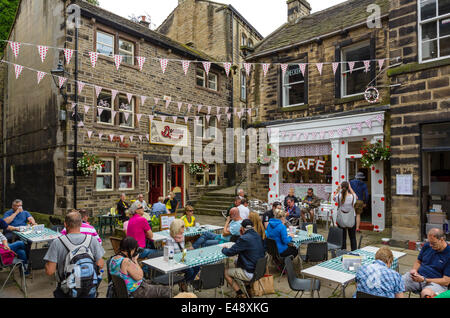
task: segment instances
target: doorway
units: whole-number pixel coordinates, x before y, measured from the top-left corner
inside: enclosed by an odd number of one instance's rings
[[[148,174],[149,178],[148,180],[150,185],[148,202],[151,204],[158,202],[158,198],[164,195],[164,168],[163,164],[156,164],[150,163],[148,169],[149,173]]]
[[[184,166],[182,165],[172,165],[171,170],[171,191],[175,193],[175,197],[179,203],[180,203],[179,208],[184,207]]]

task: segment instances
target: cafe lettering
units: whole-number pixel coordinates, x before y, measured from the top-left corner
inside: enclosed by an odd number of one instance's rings
[[[306,170],[315,170],[315,171],[323,174],[324,172],[324,167],[326,162],[323,160],[317,160],[313,158],[306,159],[304,160],[300,158],[299,158],[297,162],[293,161],[289,161],[287,164],[287,170],[291,173],[293,173],[297,171]]]

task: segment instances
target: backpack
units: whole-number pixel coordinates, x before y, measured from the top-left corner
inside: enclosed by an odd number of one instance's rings
[[[59,239],[68,251],[68,253],[65,259],[63,277],[60,277],[60,287],[63,292],[70,297],[75,298],[95,298],[97,293],[97,288],[101,281],[101,277],[97,274],[98,270],[98,266],[96,264],[92,253],[89,247],[90,247],[92,236],[86,235],[84,242],[79,245],[75,245],[69,240],[67,236],[61,236]]]

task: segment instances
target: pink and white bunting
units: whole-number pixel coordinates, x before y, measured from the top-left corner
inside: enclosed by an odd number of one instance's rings
[[[17,58],[20,52],[21,43],[17,42],[9,42],[11,48],[15,57],[16,58]]]
[[[123,58],[123,56],[119,55],[114,55],[114,59],[116,67],[116,70],[119,70],[119,68],[122,62]]]
[[[143,67],[145,63],[146,59],[145,57],[137,57],[139,68],[141,72],[143,71]]]
[[[300,63],[299,66],[302,73],[303,77],[305,76],[306,66],[308,66],[304,63]]]
[[[96,66],[97,60],[98,62],[98,57],[99,53],[95,52],[89,52],[90,59],[92,67],[95,68]]]
[[[95,85],[94,87],[95,89],[96,97],[98,98],[103,88],[99,86]]]
[[[370,69],[370,63],[372,63],[368,60],[366,60],[365,62],[364,60],[365,72],[368,73]]]
[[[183,69],[185,75],[187,75],[189,69],[190,63],[190,61],[182,61],[182,65]]]
[[[39,45],[38,47],[39,55],[43,64],[44,60],[45,61],[46,56],[48,52],[48,48],[47,46],[43,46]]]
[[[79,94],[81,94],[82,90],[84,89],[85,83],[81,81],[77,81],[78,93]]]
[[[289,65],[287,64],[281,64],[280,66],[282,70],[282,75],[284,76],[286,72]]]
[[[244,67],[246,71],[247,76],[251,76],[250,75],[252,64],[250,63],[244,63]]]
[[[316,63],[316,66],[318,70],[320,75],[322,75],[323,65],[323,63]]]
[[[230,72],[231,66],[232,64],[228,62],[223,63],[224,65],[224,66],[226,73],[227,77],[228,77]]]
[[[168,61],[168,59],[160,59],[160,63],[163,74],[165,73],[167,67]]]
[[[352,74],[355,64],[355,63],[353,60],[352,62],[348,62],[350,74]]]
[[[211,62],[202,62],[203,65],[206,73],[206,75],[208,75],[210,70],[211,64]]]
[[[59,82],[59,88],[61,89],[64,84],[67,80],[67,78],[62,77],[58,76]]]
[[[47,73],[38,71],[37,74],[37,78],[38,86],[39,84],[43,78],[44,78]]]
[[[23,70],[23,66],[15,64],[14,63],[15,68],[15,72],[16,78],[17,80],[18,78],[22,72]]]
[[[332,63],[332,66],[334,75],[336,75],[336,73],[340,63],[336,62]]]
[[[262,67],[263,67],[264,78],[265,76],[266,78],[270,65],[269,63],[264,63]]]
[[[73,52],[75,52],[71,49],[64,49],[64,54],[66,62],[66,64],[70,64],[71,58],[72,60]]]

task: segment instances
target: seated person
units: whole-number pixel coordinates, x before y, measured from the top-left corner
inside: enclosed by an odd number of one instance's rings
[[[286,210],[288,206],[287,200],[289,199],[293,199],[296,204],[300,202],[300,201],[295,195],[295,189],[290,187],[288,195],[285,197],[284,202],[284,206]]]
[[[138,243],[139,247],[143,249],[143,250],[139,255],[140,258],[146,258],[152,254],[156,253],[157,251],[153,249],[147,248],[146,239],[153,239],[153,234],[147,220],[143,217],[144,211],[142,204],[138,203],[132,206],[129,210],[130,219],[128,225],[126,233],[127,237],[133,237]]]
[[[230,242],[232,236],[238,237],[240,235],[240,231],[242,220],[239,215],[239,211],[236,207],[230,210],[230,216],[228,216],[223,230],[222,235],[220,235],[210,232],[205,233],[198,239],[193,244],[193,248],[196,249],[209,246],[220,244],[227,242]]]
[[[32,225],[37,225],[34,219],[29,212],[23,209],[23,204],[22,200],[18,199],[13,201],[12,205],[12,209],[8,210],[4,215],[4,221],[9,225],[17,228],[21,226],[27,226],[28,221]],[[5,229],[3,234],[11,243],[15,236],[10,230]]]
[[[311,219],[311,223],[314,219],[314,209],[320,206],[320,204],[321,200],[314,194],[314,190],[310,187],[307,192],[307,196],[303,198],[302,203],[307,205],[307,207],[302,208],[301,211],[301,215],[303,222],[307,223],[306,217],[306,213],[310,212]]]
[[[384,246],[377,251],[375,257],[375,261],[371,264],[360,267],[356,274],[355,280],[357,285],[357,291],[363,292],[371,295],[389,298],[403,298],[403,294],[405,287],[400,274],[390,268],[394,260],[392,252],[388,247]]]
[[[162,196],[158,198],[158,202],[153,205],[152,210],[152,215],[154,215],[157,217],[158,217],[162,214],[169,214],[169,212],[168,212],[165,204],[163,203],[164,199]]]
[[[123,222],[127,220],[126,211],[129,209],[130,205],[124,200],[126,200],[126,196],[125,193],[122,193],[120,197],[120,199],[117,204],[117,212],[120,217],[120,220]]]
[[[125,283],[129,295],[135,298],[170,298],[170,290],[168,286],[154,285],[149,284],[143,279],[144,275],[143,271],[137,261],[139,256],[138,251],[138,243],[133,237],[127,237],[121,241],[118,255],[114,256],[111,260],[110,267],[110,274],[120,277]]]
[[[82,220],[82,224],[80,229],[80,233],[90,235],[97,239],[100,244],[103,242],[93,226],[91,226],[88,222],[89,218],[89,214],[87,210],[81,209],[83,210],[72,210],[72,212],[79,212],[81,216]],[[62,235],[66,235],[67,233],[66,229],[64,228],[61,232]]]
[[[184,234],[185,226],[183,221],[179,219],[175,219],[170,226],[170,235],[166,242],[166,246],[173,246],[174,254],[181,253],[185,248],[185,239]],[[195,278],[200,270],[199,266],[198,266],[184,270],[184,280],[179,285],[182,292],[188,292],[186,283],[192,282]]]
[[[235,268],[229,269],[225,269],[225,278],[229,285],[231,285],[236,294],[236,298],[243,298],[245,297],[238,284],[232,279],[235,278],[248,282],[252,279],[258,260],[265,256],[265,252],[261,238],[253,228],[253,224],[251,220],[247,219],[242,221],[240,232],[241,232],[241,236],[231,248],[223,248],[222,253],[227,256],[230,257],[238,255],[238,257]]]
[[[266,230],[270,219],[274,218],[274,212],[278,209],[282,209],[281,203],[279,202],[274,202],[271,209],[264,213],[262,220],[265,229],[266,227]]]
[[[408,292],[420,293],[422,298],[429,297],[433,297],[436,295],[447,291],[450,283],[450,248],[445,240],[445,235],[442,229],[432,228],[428,233],[428,242],[424,245],[419,254],[418,258],[415,262],[412,269],[402,276],[405,286],[405,291]]]
[[[238,206],[239,211],[240,215],[243,220],[249,218],[249,215],[250,211],[248,207],[249,203],[247,199],[243,198],[245,199],[241,199],[241,205]]]
[[[286,216],[287,220],[292,223],[298,221],[301,215],[301,212],[298,206],[295,205],[295,200],[291,198],[290,197],[287,201]]]
[[[19,259],[23,262],[25,270],[25,276],[29,275],[27,260],[26,246],[25,246],[24,242],[20,241],[20,240],[15,242],[15,243],[8,244],[7,238],[0,232],[0,241],[2,245],[0,248],[5,248],[5,249],[13,251]],[[11,231],[15,231],[19,229],[12,226],[8,226],[8,225],[4,220],[0,219],[0,228],[1,230],[5,230],[9,229]]]
[[[192,227],[196,226],[195,225],[195,217],[193,216],[194,212],[194,208],[192,206],[188,205],[186,205],[184,214],[181,218],[181,220],[183,220],[185,224],[185,228]]]
[[[295,257],[298,255],[298,249],[294,246],[288,244],[291,243],[294,234],[288,234],[286,225],[285,227],[286,219],[286,212],[280,209],[275,211],[275,218],[271,219],[267,228],[266,233],[267,237],[275,241],[277,245],[278,251],[281,257],[286,257],[291,255]]]

